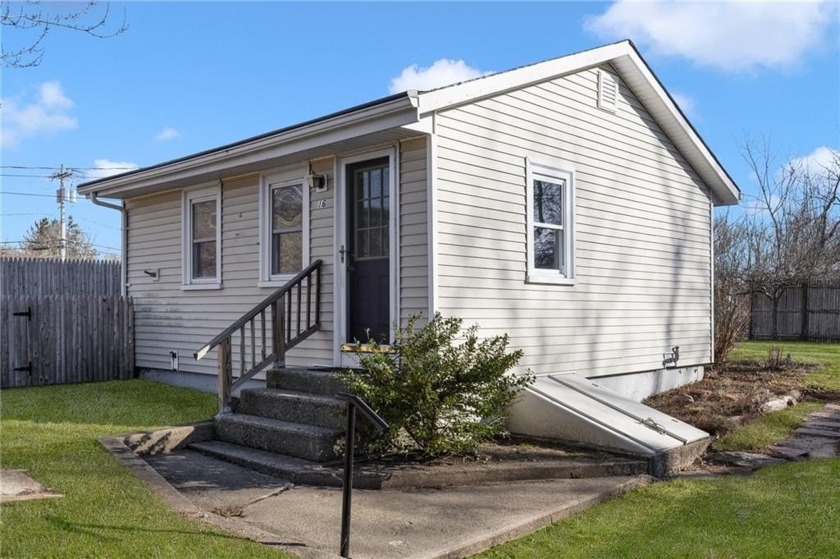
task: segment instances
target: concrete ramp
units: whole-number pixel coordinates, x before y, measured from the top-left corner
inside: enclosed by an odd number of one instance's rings
[[[524,393],[512,410],[509,427],[513,433],[555,440],[572,442],[649,457],[652,461],[651,474],[660,476],[679,469],[690,463],[703,452],[710,441],[708,434],[684,422],[600,386],[597,381],[571,374],[540,376]]]

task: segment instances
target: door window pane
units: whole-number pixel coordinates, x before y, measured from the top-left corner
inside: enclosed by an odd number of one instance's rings
[[[354,250],[356,258],[380,258],[388,256],[389,242],[388,244],[389,226],[388,166],[377,167],[357,170],[353,173],[355,198],[354,235],[355,246]]]

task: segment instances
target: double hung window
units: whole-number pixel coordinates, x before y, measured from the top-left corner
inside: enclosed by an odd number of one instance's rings
[[[299,171],[280,173],[263,177],[261,188],[261,231],[260,284],[267,286],[283,283],[302,270],[308,258],[308,189],[303,173]]]
[[[527,164],[527,259],[528,281],[538,283],[572,283],[574,278],[574,172],[560,165],[548,165],[533,162],[529,160]]]
[[[182,283],[185,288],[219,288],[221,284],[221,256],[220,186],[185,191],[183,196],[182,211],[183,232],[182,263],[183,274]]]

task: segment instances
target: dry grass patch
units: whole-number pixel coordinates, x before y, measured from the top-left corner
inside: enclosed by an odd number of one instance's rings
[[[755,418],[765,415],[762,408],[770,401],[791,395],[798,401],[802,396],[805,376],[814,369],[814,365],[797,363],[789,360],[782,360],[774,366],[754,361],[748,362],[731,362],[707,371],[705,378],[696,383],[655,395],[645,400],[646,404],[695,426],[717,437],[723,436]]]

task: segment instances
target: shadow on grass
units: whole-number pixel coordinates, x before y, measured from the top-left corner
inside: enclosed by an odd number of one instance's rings
[[[70,522],[56,516],[48,515],[44,518],[56,528],[60,530],[94,538],[101,542],[109,542],[114,543],[118,542],[123,538],[104,535],[98,531],[112,531],[120,533],[178,535],[192,537],[207,537],[216,540],[240,540],[244,538],[217,531],[205,530],[194,531],[165,529],[155,529],[132,526],[119,526],[100,524],[90,524]],[[305,543],[295,542],[273,541],[260,541],[259,543],[269,546],[298,547],[307,547]]]

